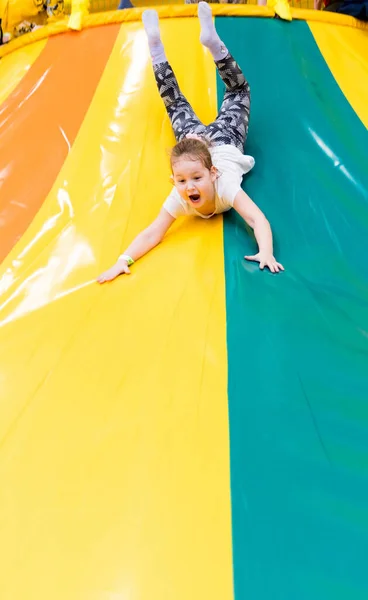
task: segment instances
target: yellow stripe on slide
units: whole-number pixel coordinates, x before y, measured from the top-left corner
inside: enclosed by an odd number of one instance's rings
[[[368,35],[366,30],[316,22],[307,22],[310,28],[320,51],[338,84],[352,107],[365,126],[368,127]]]
[[[27,232],[6,260],[1,270],[0,345],[1,383],[0,512],[2,518],[2,572],[0,598],[47,600],[189,600],[229,600],[233,597],[232,575],[224,276],[222,219],[178,221],[162,245],[132,268],[132,274],[102,287],[93,282],[100,269],[108,267],[131,239],[156,215],[170,187],[167,150],[173,142],[170,126],[154,82],[144,34],[139,23],[123,25],[91,105],[71,151],[49,195]],[[198,20],[189,18],[162,21],[165,46],[184,90],[203,119],[214,118],[216,106],[215,68],[200,46]],[[177,43],[185,39],[185,53]]]
[[[13,91],[26,74],[41,53],[47,42],[47,40],[43,40],[41,41],[24,47],[6,56],[0,60],[0,106]]]

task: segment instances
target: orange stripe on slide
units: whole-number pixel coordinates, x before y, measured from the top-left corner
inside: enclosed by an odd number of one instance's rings
[[[0,263],[26,230],[48,194],[77,134],[93,96],[117,36],[120,25],[110,25],[86,30],[80,33],[69,33],[50,38],[45,48],[28,73],[3,105],[0,115]]]

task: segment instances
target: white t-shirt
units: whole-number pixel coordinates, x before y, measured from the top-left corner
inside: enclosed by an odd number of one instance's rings
[[[214,184],[216,192],[215,201],[215,212],[211,215],[203,215],[183,200],[175,186],[165,201],[163,206],[170,215],[175,218],[187,215],[195,215],[204,218],[208,218],[214,214],[224,213],[233,207],[234,199],[241,187],[243,175],[247,173],[253,168],[255,161],[252,156],[244,155],[234,146],[230,145],[222,145],[209,148],[213,165],[217,168],[219,175]]]

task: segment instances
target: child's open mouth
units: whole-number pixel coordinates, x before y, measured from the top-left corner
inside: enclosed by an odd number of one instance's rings
[[[199,201],[200,199],[200,194],[196,193],[197,194],[193,194],[189,195],[189,200],[190,198],[191,202],[195,203]]]

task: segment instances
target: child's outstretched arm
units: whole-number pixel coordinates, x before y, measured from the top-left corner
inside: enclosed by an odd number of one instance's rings
[[[127,248],[124,253],[135,261],[142,257],[161,242],[164,236],[172,224],[176,220],[163,207],[156,219],[145,229],[141,232]],[[114,279],[121,274],[130,274],[130,271],[127,260],[119,258],[115,264],[105,272],[100,275],[97,280],[100,284]]]
[[[277,262],[273,254],[273,241],[271,228],[268,221],[263,213],[242,189],[237,194],[234,201],[234,208],[246,222],[252,228],[259,247],[259,251],[256,255],[243,257],[247,260],[259,262],[261,270],[266,266],[274,273],[285,270],[283,266]]]

